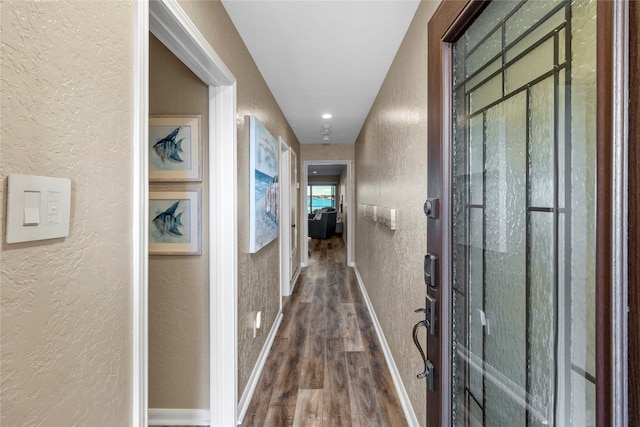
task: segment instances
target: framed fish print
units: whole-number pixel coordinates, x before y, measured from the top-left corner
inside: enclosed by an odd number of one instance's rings
[[[202,152],[200,115],[154,115],[149,118],[149,181],[154,182],[164,182],[171,181],[176,182],[185,181],[202,182]]]
[[[201,255],[201,206],[200,189],[189,189],[183,190],[174,189],[154,190],[149,192],[149,255]]]
[[[250,116],[250,210],[249,214],[250,220],[250,245],[249,252],[254,253],[258,251],[276,238],[279,232],[279,180],[278,176],[279,170],[279,144],[275,139],[255,116]]]

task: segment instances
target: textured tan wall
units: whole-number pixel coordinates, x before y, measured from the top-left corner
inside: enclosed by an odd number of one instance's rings
[[[271,327],[279,310],[279,243],[277,239],[266,246],[255,254],[249,254],[249,142],[248,123],[244,116],[255,115],[277,140],[281,136],[295,152],[300,154],[300,146],[296,138],[221,3],[217,1],[179,1],[181,6],[233,74],[237,80],[238,164],[238,338],[238,390],[239,396],[243,392]],[[258,331],[257,338],[253,339],[253,330],[245,326],[247,316],[258,310],[262,310],[263,328]]]
[[[306,161],[315,160],[354,160],[355,157],[354,144],[300,144],[300,156],[302,164]]]
[[[127,1],[91,2],[63,1],[49,2],[3,1],[0,7],[2,40],[1,55],[1,175],[3,192],[9,172],[71,178],[72,185],[70,235],[66,238],[8,245],[2,242],[0,322],[1,426],[127,426],[131,421],[132,341],[131,189],[132,161],[133,2]],[[5,198],[2,194],[2,220],[5,214]]]
[[[342,200],[342,213],[343,231],[342,236],[344,241],[347,242],[348,238],[347,230],[348,226],[347,222],[348,216],[348,211],[349,201],[347,195],[347,187],[348,183],[347,176],[347,170],[348,169],[344,168],[340,177],[340,186],[339,184],[340,191],[340,197],[338,200],[338,207]]]
[[[355,155],[357,166],[357,203],[365,203],[397,209],[398,229],[394,232],[380,224],[364,219],[358,219],[356,231],[357,264],[417,416],[422,423],[425,419],[425,381],[416,379],[416,373],[421,370],[421,359],[411,339],[412,326],[421,318],[413,310],[424,305],[424,283],[422,277],[422,262],[426,247],[426,221],[421,207],[426,196],[427,170],[427,148],[426,144],[427,122],[427,24],[439,2],[422,2],[378,95],[355,145]]]
[[[336,175],[327,176],[315,176],[313,175],[308,177],[308,182],[311,183],[333,183],[338,184],[340,181],[340,176]]]
[[[209,184],[205,178],[201,183],[152,183],[149,190],[197,188],[201,189],[201,221],[202,255],[186,256],[151,256],[149,260],[149,408],[209,408],[209,263],[208,218]],[[196,76],[155,37],[150,34],[149,45],[149,114],[201,114],[203,177],[208,175],[208,87]]]

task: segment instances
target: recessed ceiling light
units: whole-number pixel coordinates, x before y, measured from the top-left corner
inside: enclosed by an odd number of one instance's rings
[[[325,119],[331,119],[333,117],[332,114],[328,113],[326,113],[322,115],[322,118]]]
[[[317,174],[317,170],[316,172],[315,170],[311,173],[316,174]]]

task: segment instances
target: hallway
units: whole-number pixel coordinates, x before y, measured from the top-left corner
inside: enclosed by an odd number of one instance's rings
[[[353,269],[346,266],[346,248],[340,236],[325,240],[309,240],[310,251],[309,266],[302,270],[293,293],[284,304],[283,319],[243,422],[243,426],[391,426],[395,427],[407,425],[400,403],[372,322]]]

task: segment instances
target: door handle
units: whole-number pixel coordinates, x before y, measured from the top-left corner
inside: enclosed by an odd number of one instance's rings
[[[429,328],[429,320],[421,320],[414,325],[413,330],[413,339],[414,343],[418,349],[422,358],[424,366],[424,369],[422,373],[417,374],[418,379],[427,378],[427,386],[430,391],[435,391],[435,368],[431,361],[427,359],[421,346],[418,340],[418,336],[417,336],[419,328],[422,327]],[[423,312],[427,313],[425,309],[421,308],[414,311],[418,312]]]
[[[429,324],[428,320],[421,320],[414,325],[413,330],[413,339],[414,343],[418,350],[422,358],[423,362],[425,366],[425,370],[421,373],[416,375],[418,379],[422,379],[429,374],[426,369],[428,361],[420,344],[418,340],[418,331],[420,327],[428,328]],[[419,309],[415,312],[426,311],[423,309]]]

